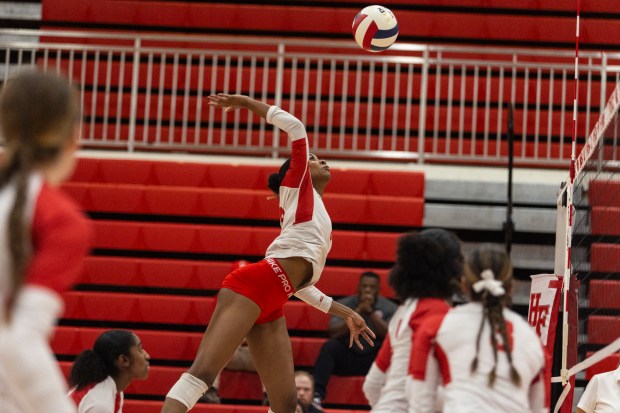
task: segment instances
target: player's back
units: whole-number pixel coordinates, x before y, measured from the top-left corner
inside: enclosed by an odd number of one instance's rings
[[[478,356],[478,366],[475,372],[471,371],[472,362],[476,354],[476,345],[483,309],[481,303],[470,303],[455,308],[446,314],[437,333],[436,342],[438,353],[444,355],[446,363],[440,362],[443,377],[446,385],[444,396],[444,412],[456,413],[483,412],[529,412],[529,392],[531,383],[536,380],[544,366],[544,353],[538,337],[522,317],[510,310],[504,309],[508,339],[511,344],[513,364],[521,378],[521,386],[514,385],[510,378],[510,364],[502,345],[503,341],[497,332],[497,355],[496,378],[493,386],[489,388],[488,379],[495,363],[488,321],[483,327],[480,338]]]

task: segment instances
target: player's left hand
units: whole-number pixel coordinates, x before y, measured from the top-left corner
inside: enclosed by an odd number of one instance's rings
[[[346,318],[345,321],[350,331],[350,339],[349,348],[352,348],[354,342],[360,349],[364,348],[359,338],[361,334],[364,339],[370,346],[374,347],[373,339],[377,338],[374,333],[366,324],[363,318],[359,314],[355,313],[354,314]]]

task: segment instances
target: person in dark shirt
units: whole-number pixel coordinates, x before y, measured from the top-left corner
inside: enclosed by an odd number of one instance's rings
[[[376,335],[375,346],[366,346],[362,349],[349,346],[349,333],[347,325],[336,317],[331,317],[329,324],[329,338],[322,347],[315,363],[313,372],[315,383],[314,402],[319,406],[327,395],[326,389],[331,374],[346,376],[362,376],[366,374],[371,366],[387,332],[388,323],[398,307],[393,301],[379,295],[380,287],[380,277],[376,273],[369,271],[361,273],[357,289],[357,294],[341,298],[338,302],[352,309],[361,316],[369,327]]]

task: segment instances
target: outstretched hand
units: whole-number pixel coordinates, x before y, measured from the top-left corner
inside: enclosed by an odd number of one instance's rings
[[[212,94],[208,96],[208,104],[213,107],[222,108],[227,112],[243,107],[242,106],[244,96],[240,95],[234,95],[222,93]]]
[[[373,341],[376,337],[374,333],[366,324],[363,318],[359,314],[355,313],[352,315],[347,317],[345,321],[350,331],[350,339],[349,348],[352,348],[354,342],[360,349],[364,348],[359,338],[360,334],[370,346],[374,347],[374,343]]]

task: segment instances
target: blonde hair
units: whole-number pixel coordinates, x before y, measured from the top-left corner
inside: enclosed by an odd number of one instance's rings
[[[27,70],[10,79],[3,88],[0,94],[0,128],[5,144],[5,151],[0,170],[0,188],[4,187],[10,182],[14,182],[16,186],[15,200],[9,216],[8,237],[10,252],[12,285],[8,295],[9,299],[7,311],[9,315],[15,297],[22,283],[29,256],[30,246],[29,229],[24,216],[27,197],[29,176],[35,168],[53,163],[58,159],[64,148],[71,144],[75,128],[80,118],[79,100],[77,93],[63,77],[34,70]]]
[[[495,332],[499,331],[504,349],[510,365],[510,374],[511,380],[516,386],[520,386],[521,382],[520,376],[513,364],[511,344],[507,334],[506,322],[503,315],[503,308],[511,303],[509,293],[512,281],[512,266],[510,258],[504,249],[490,244],[482,244],[473,250],[467,257],[464,270],[464,274],[469,287],[472,300],[482,302],[484,310],[476,341],[476,354],[471,364],[471,371],[476,372],[478,365],[478,356],[482,332],[485,322],[489,322],[494,361],[493,369],[489,374],[488,383],[491,388],[496,380],[497,354],[498,343]],[[483,288],[478,291],[474,290],[474,285],[479,282],[484,281],[482,276],[483,272],[487,277],[491,274],[492,278],[488,281],[494,282],[500,291],[494,294],[488,289]]]

